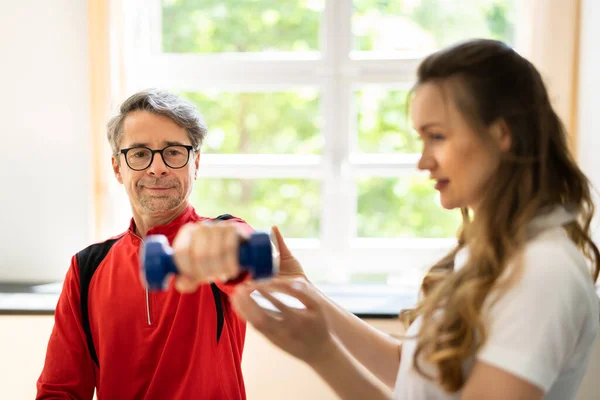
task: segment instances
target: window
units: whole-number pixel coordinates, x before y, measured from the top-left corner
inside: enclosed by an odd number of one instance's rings
[[[127,92],[149,87],[159,87],[175,91],[196,104],[206,119],[210,130],[203,147],[200,174],[192,198],[199,214],[213,216],[227,212],[241,217],[260,230],[277,223],[313,280],[332,283],[383,283],[416,288],[426,268],[450,248],[460,220],[460,213],[441,210],[431,183],[416,168],[420,147],[406,117],[406,100],[420,59],[435,49],[471,37],[497,38],[514,44],[518,8],[515,0],[212,0],[153,0],[129,9],[125,19],[131,23],[126,34],[129,56],[125,62]]]

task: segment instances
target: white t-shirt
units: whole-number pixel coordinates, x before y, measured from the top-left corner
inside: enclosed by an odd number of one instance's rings
[[[580,383],[586,371],[592,351],[592,346],[599,328],[600,313],[599,300],[585,259],[563,230],[561,226],[573,220],[574,216],[561,206],[550,212],[533,220],[530,227],[531,238],[527,243],[523,259],[523,273],[521,279],[502,294],[499,300],[492,304],[490,295],[482,311],[488,322],[489,335],[485,344],[476,355],[476,359],[506,371],[543,389],[546,400],[566,400],[575,398]],[[413,367],[413,357],[417,339],[405,339],[402,346],[402,357],[395,388],[395,400],[448,399],[460,399],[460,392],[451,394],[444,392],[439,385],[419,375]],[[463,266],[468,256],[468,251],[464,248],[455,257],[455,271]],[[421,325],[419,316],[405,334],[410,337],[417,334]],[[426,373],[436,376],[436,371],[432,366],[421,361],[420,365]],[[464,362],[463,370],[467,377],[475,361],[471,359]]]

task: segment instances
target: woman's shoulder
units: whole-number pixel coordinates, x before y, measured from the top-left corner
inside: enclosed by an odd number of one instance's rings
[[[515,275],[519,278],[511,292],[539,301],[551,297],[560,303],[576,304],[598,314],[599,300],[592,274],[590,263],[579,249],[562,228],[548,229],[529,240],[520,256],[515,258],[512,264],[519,272]]]
[[[591,269],[588,261],[582,252],[568,236],[562,228],[557,228],[544,231],[529,240],[525,246],[522,256],[525,268],[525,273],[531,274],[538,277],[542,277],[546,280],[554,278],[557,279],[573,280],[590,283],[593,287]]]

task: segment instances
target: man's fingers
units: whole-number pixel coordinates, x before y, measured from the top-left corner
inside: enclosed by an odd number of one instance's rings
[[[196,291],[198,287],[197,283],[184,276],[180,275],[179,275],[174,278],[175,279],[174,283],[175,289],[179,292],[184,294],[188,293],[192,293]]]
[[[193,234],[195,228],[193,224],[185,224],[179,231],[173,242],[173,255],[175,263],[180,274],[190,276],[193,272],[191,269],[192,262],[191,257],[191,246]]]
[[[239,275],[240,270],[238,253],[239,243],[239,234],[235,228],[231,226],[231,229],[224,229],[222,238],[223,248],[222,262],[224,270],[225,270],[229,278],[233,278]]]
[[[180,275],[185,276],[197,284],[216,280],[225,281],[238,277],[240,270],[238,252],[240,234],[235,224],[216,224],[196,223],[187,225],[181,228],[173,243],[174,259]]]

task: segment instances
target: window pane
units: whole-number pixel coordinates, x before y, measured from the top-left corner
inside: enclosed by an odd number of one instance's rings
[[[461,221],[461,216],[458,210],[449,211],[442,208],[439,204],[438,193],[434,190],[432,182],[424,176],[408,176],[397,178],[363,178],[357,180],[358,207],[357,224],[357,237],[388,238],[414,237],[421,238],[437,238],[454,237]]]
[[[358,137],[358,151],[369,153],[391,153],[395,152],[406,153],[419,153],[422,147],[417,134],[410,128],[406,107],[408,91],[404,90],[392,90],[379,86],[366,86],[355,93],[356,122]]]
[[[177,53],[270,52],[301,52],[318,50],[319,27],[325,0],[162,0],[162,48],[164,52]]]
[[[183,93],[182,96],[193,102],[198,108],[206,120],[209,130],[203,147],[206,153],[245,154],[319,154],[323,147],[323,138],[320,132],[321,120],[319,108],[319,92],[311,87],[289,92],[261,93],[223,93],[219,92]]]
[[[197,180],[191,198],[197,211],[200,215],[212,217],[228,213],[241,218],[257,229],[267,230],[273,225],[277,225],[284,236],[292,238],[318,238],[320,230],[320,182],[297,179],[257,179],[253,180],[231,179],[211,179]]]
[[[354,9],[352,27],[354,38],[353,50],[362,51],[406,51],[429,52],[462,40],[478,37],[498,39],[510,43],[514,43],[515,31],[516,7],[515,0],[365,0],[354,0]]]

